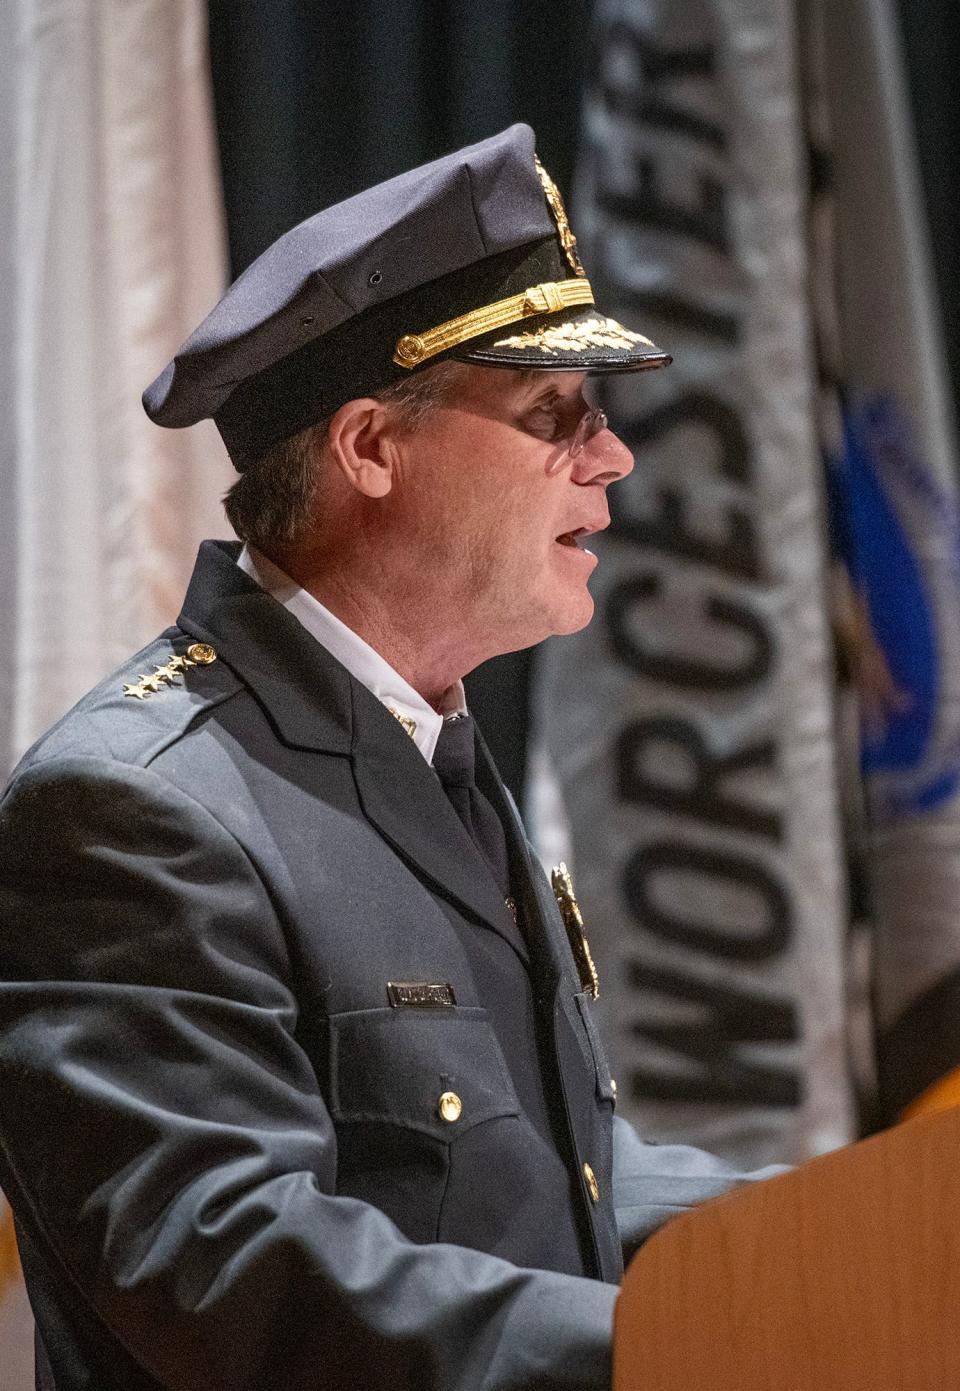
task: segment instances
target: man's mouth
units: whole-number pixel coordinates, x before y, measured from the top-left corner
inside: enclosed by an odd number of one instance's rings
[[[574,530],[563,533],[555,538],[556,543],[566,547],[577,549],[586,550],[583,542],[587,536],[592,534],[595,528],[581,527]]]

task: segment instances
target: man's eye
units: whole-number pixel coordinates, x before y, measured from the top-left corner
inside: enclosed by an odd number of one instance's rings
[[[557,438],[562,432],[561,422],[555,409],[548,407],[536,407],[527,418],[529,431],[543,438],[550,440]]]

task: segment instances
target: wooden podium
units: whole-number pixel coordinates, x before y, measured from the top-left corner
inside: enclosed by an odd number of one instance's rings
[[[671,1221],[642,1247],[625,1276],[615,1318],[614,1391],[960,1391],[960,1109],[921,1118],[807,1164],[786,1175],[744,1188]]]

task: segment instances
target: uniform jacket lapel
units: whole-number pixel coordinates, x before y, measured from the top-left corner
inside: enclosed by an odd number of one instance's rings
[[[525,960],[528,956],[512,917],[483,858],[463,826],[437,778],[408,735],[373,696],[358,684],[355,691],[354,772],[364,811],[390,843],[443,893],[506,938]]]
[[[513,883],[521,921],[525,926],[526,940],[541,988],[555,991],[566,976],[574,989],[579,987],[572,973],[573,960],[556,903],[542,867],[530,847],[516,804],[501,780],[485,742],[478,736],[477,781],[499,815],[507,838]]]
[[[213,645],[219,655],[254,692],[281,738],[293,747],[351,756],[362,811],[396,850],[439,891],[501,935],[527,960],[526,950],[486,864],[461,823],[435,775],[405,731],[376,698],[359,683],[280,604],[256,585],[235,563],[240,548],[229,543],[204,542],[178,624],[187,634]]]

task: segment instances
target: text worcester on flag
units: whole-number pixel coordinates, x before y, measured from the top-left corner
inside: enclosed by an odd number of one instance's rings
[[[598,541],[597,618],[586,632],[549,648],[539,694],[539,727],[566,796],[578,888],[601,973],[603,1017],[618,1076],[620,1103],[648,1136],[690,1140],[750,1163],[815,1153],[851,1138],[852,1124],[843,1032],[846,907],[832,735],[832,675],[825,589],[822,493],[806,281],[807,182],[792,6],[785,0],[758,0],[748,26],[736,8],[711,0],[684,5],[607,0],[599,5],[580,174],[571,213],[592,273],[627,322],[673,351],[675,365],[653,378],[608,379],[603,398],[612,423],[634,452],[638,467],[611,495],[612,526]]]

